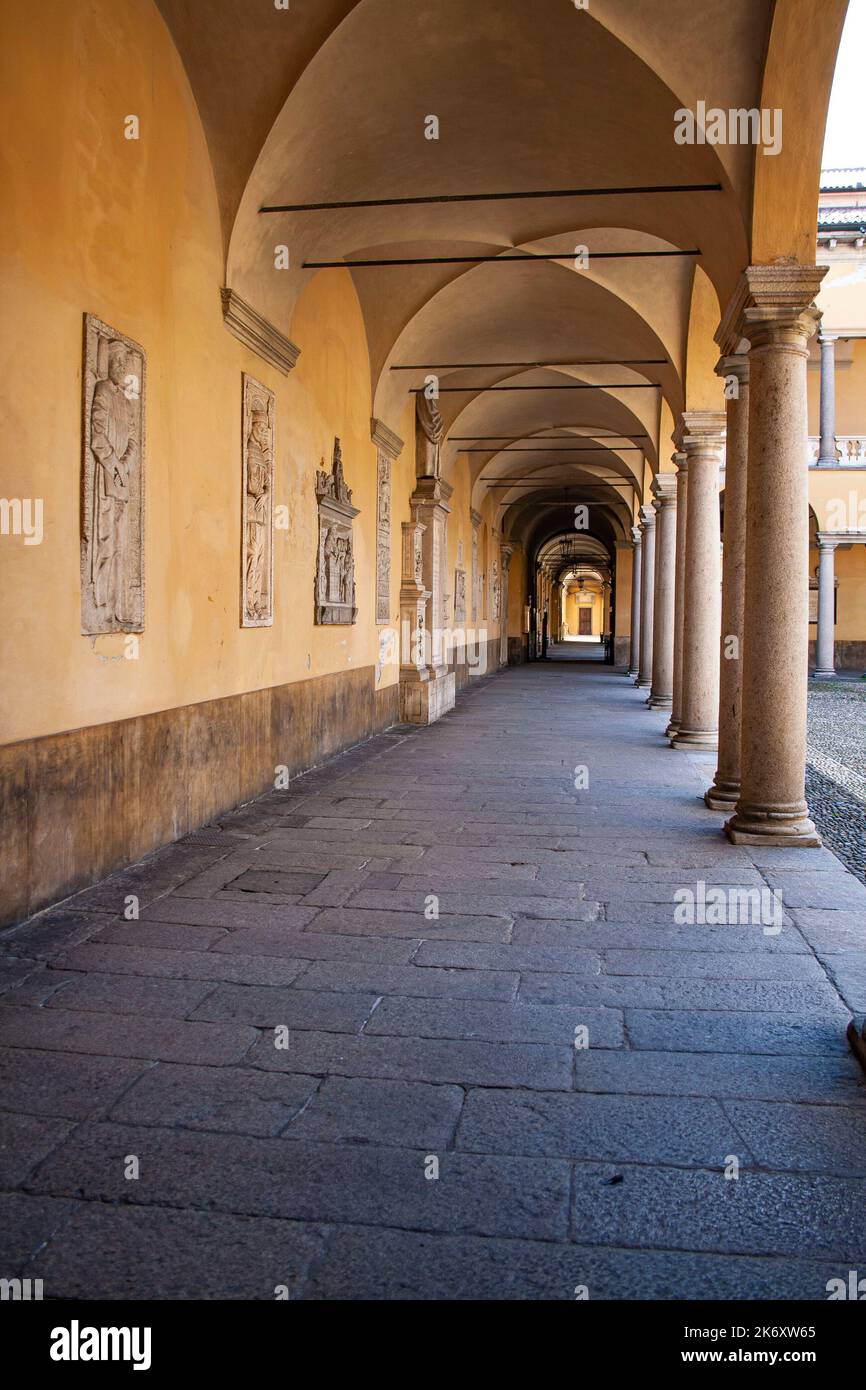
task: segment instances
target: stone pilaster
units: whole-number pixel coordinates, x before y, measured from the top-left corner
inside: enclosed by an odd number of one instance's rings
[[[501,572],[500,631],[500,665],[506,666],[508,662],[509,620],[509,577],[510,563],[515,547],[510,543],[503,543],[500,548]]]
[[[424,670],[422,678],[409,677],[404,681],[401,666],[401,703],[404,722],[432,723],[454,706],[456,690],[455,672],[448,670],[445,658],[444,608],[445,602],[443,557],[451,487],[441,479],[433,477],[419,477],[410,501],[411,514],[416,528],[416,544],[420,543],[420,551],[416,550],[413,561],[415,568],[412,588],[419,584],[424,592]],[[406,584],[404,553],[404,583],[401,589],[401,612]]]
[[[725,416],[715,411],[684,412],[678,440],[688,460],[687,514],[684,589],[681,708],[679,725],[672,741],[674,748],[715,749],[717,744],[719,681],[719,650],[721,619],[720,567],[719,473],[724,441]]]
[[[826,269],[822,267],[782,263],[746,269],[717,336],[720,343],[735,331],[750,342],[747,508],[742,694],[741,789],[734,816],[726,824],[726,833],[734,843],[814,847],[821,841],[808,815],[805,793],[808,633],[808,493],[806,385],[807,344],[821,317],[813,302]]]
[[[666,473],[656,475],[652,485],[654,499],[653,506],[657,514],[656,540],[655,587],[653,618],[653,651],[651,692],[647,702],[650,708],[670,709],[672,705],[676,539],[676,514],[677,508],[676,479],[674,474]]]
[[[713,783],[705,795],[705,802],[711,809],[728,810],[736,804],[740,789],[743,619],[744,615],[748,440],[749,381],[748,357],[741,353],[722,357],[715,371],[726,380],[726,450],[719,714],[719,750],[717,767]]]

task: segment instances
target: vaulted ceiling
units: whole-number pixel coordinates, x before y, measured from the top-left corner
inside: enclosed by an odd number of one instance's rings
[[[209,145],[223,230],[227,283],[290,336],[294,308],[311,276],[347,273],[304,263],[436,258],[434,263],[350,268],[368,335],[371,413],[394,426],[411,391],[431,372],[439,376],[448,468],[468,468],[474,505],[492,489],[506,533],[539,544],[580,496],[593,497],[599,541],[625,535],[649,471],[669,465],[671,424],[685,407],[721,401],[712,333],[752,250],[756,184],[805,177],[816,141],[766,171],[751,145],[676,144],[674,112],[683,107],[751,108],[784,89],[785,57],[794,94],[811,88],[812,116],[792,94],[791,122],[821,127],[846,0],[598,0],[584,9],[569,0],[296,0],[287,9],[248,0],[217,0],[203,20],[200,0],[157,0],[188,74]],[[647,188],[714,184],[702,191],[630,192],[584,196],[408,203],[398,200],[550,190]],[[262,208],[397,199],[392,205],[265,213]],[[275,271],[274,246],[289,247],[290,269]],[[427,117],[438,118],[438,139],[424,138]],[[577,247],[589,248],[588,267],[573,259]]]

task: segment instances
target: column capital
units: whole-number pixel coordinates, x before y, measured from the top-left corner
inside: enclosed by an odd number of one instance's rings
[[[838,341],[840,334],[824,331],[823,328],[819,328],[817,336],[818,343],[823,346],[825,344],[830,345],[834,344]]]
[[[635,548],[640,548],[642,540],[642,533],[639,525],[635,524],[631,529],[632,538]]]
[[[641,525],[643,530],[650,529],[655,526],[656,520],[655,510],[651,504],[640,507]]]
[[[719,377],[726,378],[734,377],[740,385],[749,385],[749,358],[747,352],[738,352],[722,355],[714,370]]]
[[[837,534],[822,532],[818,531],[816,535],[816,539],[819,549],[834,550],[838,545],[846,542],[847,538],[846,534]]]
[[[681,417],[681,423],[676,432],[675,441],[690,460],[695,457],[708,454],[720,455],[724,447],[725,439],[726,416],[724,412],[706,411],[685,411]]]
[[[500,551],[503,567],[507,572],[515,547],[512,543],[505,542],[500,545]]]
[[[678,450],[673,453],[672,458],[675,463],[677,476],[681,474],[687,474],[688,468],[688,455],[682,451]]]
[[[470,509],[470,517],[473,528],[477,530],[481,526],[483,518],[475,509]]]
[[[655,499],[653,505],[658,511],[664,506],[675,506],[677,501],[676,480],[676,474],[668,472],[655,475],[651,485],[651,490]]]
[[[770,341],[803,348],[820,321],[820,312],[813,302],[827,271],[827,267],[786,262],[749,266],[743,272],[715,336],[724,356],[738,353],[739,339],[746,338],[753,349]]]

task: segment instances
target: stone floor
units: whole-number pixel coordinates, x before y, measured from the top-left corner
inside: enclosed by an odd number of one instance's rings
[[[749,850],[728,846],[701,798],[708,762],[670,749],[661,735],[668,716],[645,709],[645,693],[610,668],[547,662],[482,681],[435,727],[393,730],[2,937],[2,1275],[43,1278],[46,1297],[275,1298],[394,1298],[573,1299],[581,1286],[594,1298],[826,1298],[826,1281],[866,1267],[866,1084],[844,1041],[849,1012],[866,1012],[866,889],[827,851]],[[673,893],[699,884],[780,889],[786,910],[783,926],[675,924]],[[589,787],[575,790],[575,768],[587,768]]]

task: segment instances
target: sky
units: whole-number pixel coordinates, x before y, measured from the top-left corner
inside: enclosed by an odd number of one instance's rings
[[[850,0],[849,8],[840,47],[829,109],[822,164],[825,168],[866,167],[866,104],[863,93],[864,60],[866,60],[866,0]]]

